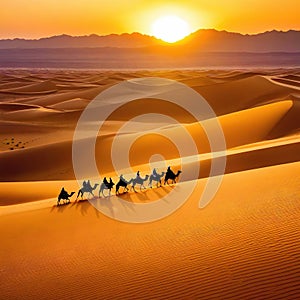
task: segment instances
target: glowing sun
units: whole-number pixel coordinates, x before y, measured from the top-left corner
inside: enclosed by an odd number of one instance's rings
[[[178,41],[182,39],[191,33],[190,30],[188,23],[182,19],[176,16],[165,16],[158,19],[153,23],[152,28],[152,33],[155,37],[163,40],[167,42],[172,43]]]

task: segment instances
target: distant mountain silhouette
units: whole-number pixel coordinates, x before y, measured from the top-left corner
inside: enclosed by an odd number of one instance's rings
[[[22,39],[18,38],[12,39],[0,39],[0,49],[19,48],[33,49],[36,48],[79,48],[102,47],[132,48],[146,47],[156,45],[165,44],[163,41],[159,40],[154,37],[137,33],[124,33],[119,35],[117,34],[113,34],[101,36],[94,34],[89,35],[85,36],[79,36],[61,35],[44,38],[36,39]]]
[[[273,30],[258,34],[250,35],[249,34],[243,35],[239,33],[235,33],[224,31],[219,31],[212,29],[204,29],[193,33],[180,42],[181,45],[186,45],[186,47],[196,49],[206,52],[210,51],[217,52],[300,52],[300,31],[290,30],[286,32]]]
[[[6,39],[0,40],[0,49],[23,48],[29,49],[44,48],[82,48],[101,47],[124,48],[149,48],[156,51],[165,51],[171,47],[190,52],[300,52],[300,31],[292,30],[285,32],[275,30],[258,34],[250,35],[246,35],[224,31],[219,31],[212,29],[202,29],[193,33],[180,42],[173,44],[168,44],[154,37],[137,33],[128,34],[126,33],[118,35],[116,34],[101,36],[94,34],[87,36],[75,36],[63,35],[33,40],[21,39]]]

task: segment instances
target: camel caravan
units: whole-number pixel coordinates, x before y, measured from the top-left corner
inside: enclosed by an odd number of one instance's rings
[[[146,175],[143,179],[140,175],[140,173],[138,170],[136,177],[131,179],[128,182],[121,174],[119,181],[116,185],[116,195],[120,195],[120,190],[121,186],[123,189],[122,193],[126,193],[133,190],[136,193],[136,186],[140,186],[140,192],[143,189],[147,189],[145,183],[149,180],[148,186],[151,188],[153,187],[153,182],[155,182],[157,187],[161,187],[163,176],[164,178],[164,185],[169,183],[170,180],[174,185],[176,182],[176,180],[179,176],[181,172],[179,169],[176,174],[168,167],[167,171],[160,174],[154,168],[151,175]],[[83,182],[83,186],[79,190],[77,194],[76,202],[80,196],[82,200],[85,193],[89,196],[95,197],[94,192],[99,185],[100,184],[91,185],[90,180]],[[99,191],[99,199],[101,196],[105,197],[104,190],[108,191],[108,196],[112,196],[111,195],[112,190],[115,184],[110,177],[109,182],[105,176],[100,186]],[[60,201],[64,201],[64,205],[70,203],[70,198],[76,193],[74,192],[68,193],[63,187],[58,197],[57,205],[60,205]]]

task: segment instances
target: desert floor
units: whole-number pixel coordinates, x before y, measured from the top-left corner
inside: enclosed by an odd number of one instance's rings
[[[1,236],[0,263],[0,299],[245,299],[300,299],[300,206],[299,202],[300,168],[300,69],[244,70],[208,70],[122,71],[34,70],[1,69],[0,74],[0,229]],[[136,136],[138,130],[146,133],[143,139],[136,140],[131,150],[130,162],[133,172],[140,170],[143,177],[151,171],[148,159],[155,154],[161,154],[167,162],[155,162],[161,174],[166,163],[176,170],[186,170],[176,185],[183,190],[189,182],[188,171],[200,165],[200,171],[196,181],[197,188],[179,210],[159,221],[137,224],[120,222],[106,216],[96,209],[86,199],[75,201],[81,178],[77,183],[72,164],[72,141],[77,122],[86,106],[100,93],[120,82],[142,77],[160,77],[172,79],[185,84],[203,96],[213,109],[224,132],[227,162],[222,183],[214,199],[203,209],[198,208],[199,198],[207,182],[211,165],[210,146],[201,123],[196,121],[183,111],[154,99],[139,99],[134,106],[126,106],[115,113],[105,122],[99,132],[95,147],[97,166],[116,182],[118,170],[114,170],[110,157],[110,150],[116,134],[127,120],[146,112],[168,114],[179,121],[180,125],[148,119],[137,120],[120,137],[124,143]],[[174,185],[123,194],[122,198],[128,202],[128,213],[134,215],[131,204],[153,202],[172,191]],[[167,139],[158,135],[182,138],[182,126],[187,130],[197,146],[198,155],[191,155],[184,165],[178,162],[178,149]],[[57,196],[63,186],[69,191],[76,191],[69,204],[56,206]],[[114,194],[110,197],[92,200],[118,213],[115,205],[119,199]],[[93,185],[103,180],[88,173]],[[103,102],[101,106],[104,110],[113,103]],[[87,134],[82,144],[92,138]],[[126,178],[134,177],[123,170]]]

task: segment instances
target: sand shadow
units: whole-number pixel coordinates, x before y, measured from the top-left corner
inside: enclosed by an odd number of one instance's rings
[[[55,212],[53,211],[61,213],[65,211],[67,208],[67,207],[71,205],[71,202],[67,202],[65,203],[61,203],[58,205],[56,204],[52,206],[50,212]]]
[[[100,197],[95,196],[94,198],[86,199],[78,199],[74,201],[67,203],[62,203],[59,205],[53,205],[50,212],[55,212],[62,213],[70,209],[75,209],[80,211],[81,215],[85,216],[88,215],[89,209],[93,209],[98,219],[100,214],[99,210],[101,210],[100,207],[104,207],[109,211],[111,216],[115,218],[116,201],[118,201],[121,203],[125,210],[135,212],[135,203],[134,199],[141,201],[136,203],[144,203],[152,201],[150,196],[149,198],[149,193],[155,193],[158,197],[156,198],[160,199],[169,193],[176,185],[167,185],[158,187],[148,188],[142,191],[138,190],[136,192],[132,191],[120,193],[117,197],[114,193],[112,196]],[[164,201],[168,201],[165,198]],[[122,199],[124,201],[119,201]]]
[[[94,210],[97,217],[98,219],[99,217],[99,211],[88,202],[92,200],[93,199],[82,199],[78,200],[72,201],[71,202],[63,204],[57,205],[53,205],[50,211],[51,212],[55,212],[62,213],[69,209],[75,209],[80,211],[81,215],[85,216],[88,214],[88,210],[92,207]]]

